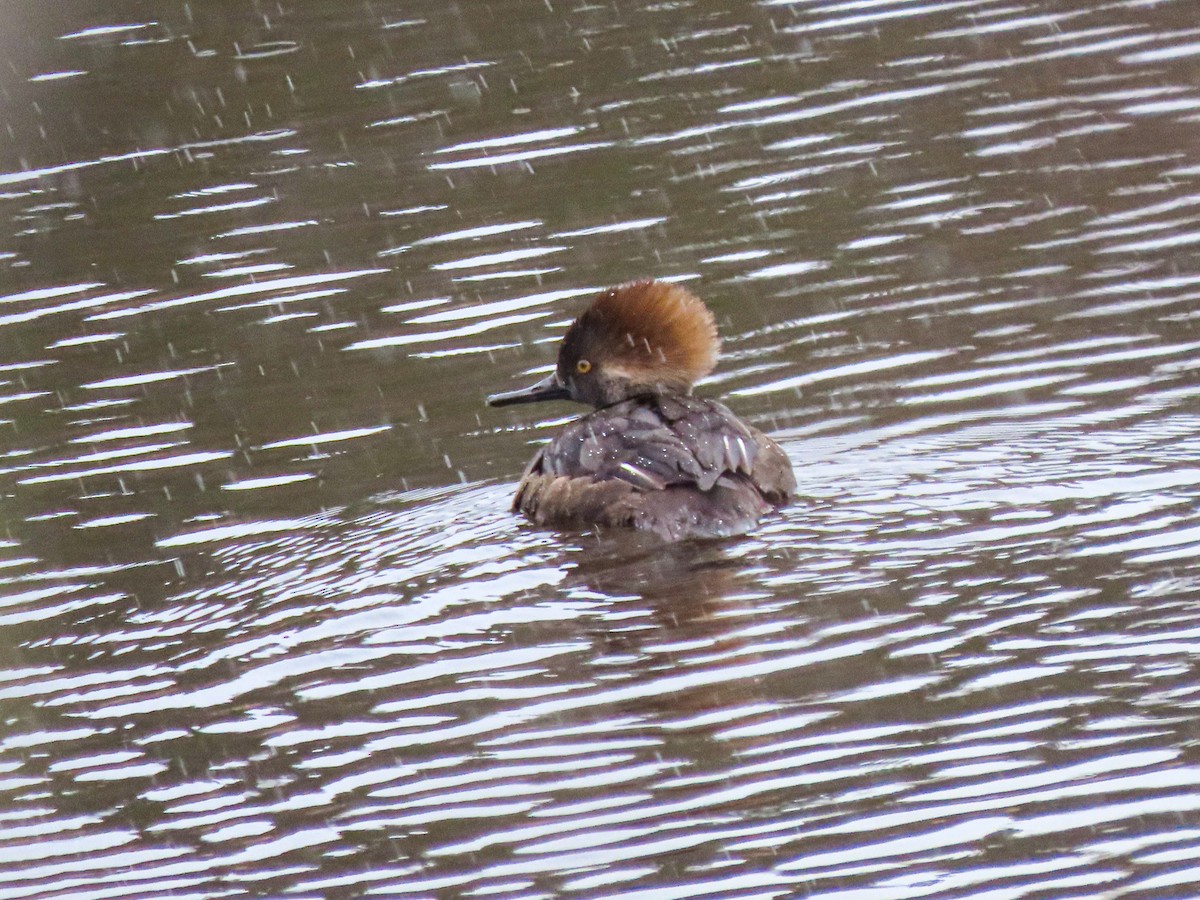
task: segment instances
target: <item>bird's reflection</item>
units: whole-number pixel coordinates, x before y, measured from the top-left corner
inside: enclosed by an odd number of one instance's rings
[[[614,598],[638,598],[651,608],[664,626],[674,627],[707,620],[745,583],[746,569],[731,551],[738,541],[697,541],[669,544],[655,538],[623,533],[607,533],[598,537],[594,545],[578,555],[569,581],[602,595]]]

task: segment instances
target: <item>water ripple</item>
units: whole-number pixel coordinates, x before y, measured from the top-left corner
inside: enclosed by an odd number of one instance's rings
[[[1200,774],[1193,760],[1200,489],[1197,353],[1196,26],[1182,4],[1062,2],[1051,9],[985,0],[766,2],[751,6],[543,7],[429,6],[419,19],[164,9],[156,22],[13,13],[23,39],[5,108],[14,165],[0,176],[9,215],[1,320],[9,351],[0,372],[6,529],[0,539],[1,694],[7,726],[0,743],[0,898],[255,894],[267,896],[903,897],[1185,896],[1195,891]],[[686,282],[712,306],[725,344],[722,365],[698,387],[778,438],[797,469],[799,499],[740,540],[665,547],[634,535],[542,532],[508,513],[516,478],[541,441],[578,411],[559,406],[486,409],[495,386],[549,371],[564,328],[600,286],[650,276]]]

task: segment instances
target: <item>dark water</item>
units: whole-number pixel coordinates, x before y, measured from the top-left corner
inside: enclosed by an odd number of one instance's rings
[[[0,493],[0,899],[144,897],[1033,898],[1191,898],[1200,894],[1200,189],[1200,21],[1194,1],[822,0],[776,2],[26,3],[0,1]],[[665,547],[625,536],[555,535],[529,529],[506,510],[522,464],[571,408],[486,410],[481,398],[547,369],[563,326],[598,287],[646,275],[683,280],[710,302],[726,338],[724,363],[702,388],[777,436],[796,465],[802,500],[744,540]]]

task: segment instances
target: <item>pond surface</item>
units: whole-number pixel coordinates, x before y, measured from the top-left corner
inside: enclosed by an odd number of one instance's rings
[[[0,581],[0,899],[129,897],[1034,898],[1196,897],[1200,884],[1200,38],[1194,0],[652,2],[168,3],[6,3],[0,45]],[[538,532],[507,511],[516,479],[536,446],[578,410],[564,404],[491,410],[482,398],[547,371],[564,327],[598,288],[641,276],[680,280],[709,301],[725,338],[723,362],[701,388],[779,439],[797,469],[801,499],[745,539],[667,546],[630,536]]]

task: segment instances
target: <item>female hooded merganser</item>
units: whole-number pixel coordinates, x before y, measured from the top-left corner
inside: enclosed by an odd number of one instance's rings
[[[623,526],[653,532],[668,540],[741,534],[753,527],[764,514],[789,502],[796,484],[788,457],[774,441],[743,422],[721,403],[691,396],[693,383],[713,370],[720,349],[714,318],[702,301],[681,286],[643,280],[603,291],[567,330],[560,347],[555,372],[530,387],[488,397],[490,406],[569,398],[596,408],[570,424],[534,456],[519,484],[512,508],[538,524],[558,527]]]

